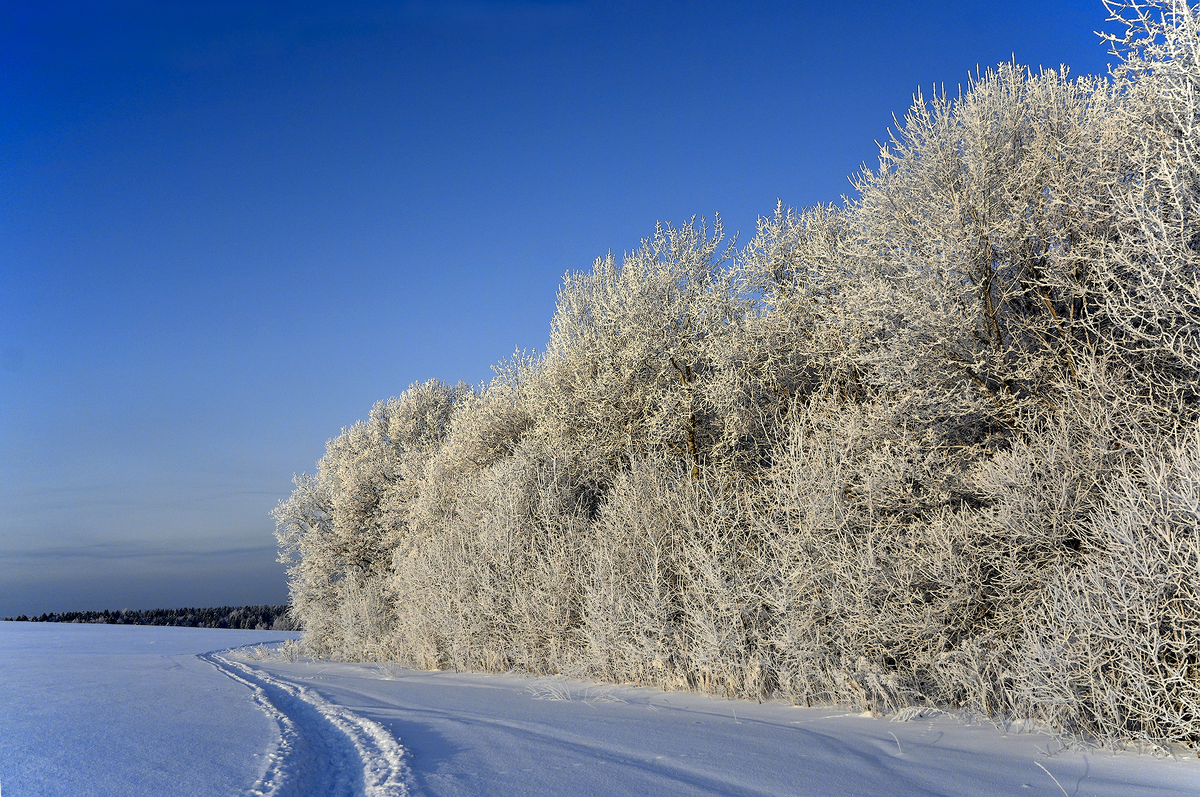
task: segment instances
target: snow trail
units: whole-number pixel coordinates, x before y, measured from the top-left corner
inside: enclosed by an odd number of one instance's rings
[[[405,761],[405,750],[382,726],[343,707],[332,704],[311,689],[279,679],[247,664],[226,657],[216,651],[198,655],[227,676],[251,689],[256,705],[278,724],[280,739],[277,749],[268,754],[264,773],[248,793],[256,797],[299,797],[318,794],[342,797],[409,797],[412,775]]]
[[[1112,797],[1195,797],[1200,794],[1200,761],[1170,760],[1085,748],[1066,750],[1035,726],[999,727],[967,716],[909,711],[904,723],[839,709],[795,707],[786,701],[748,702],[641,687],[594,683],[563,678],[413,670],[390,664],[282,660],[271,656],[254,667],[290,683],[305,683],[333,705],[349,706],[405,741],[405,760],[412,772],[410,791],[434,797],[480,797],[520,795],[638,795],[642,797],[795,795],[801,797],[848,795],[907,797],[1020,795]]]

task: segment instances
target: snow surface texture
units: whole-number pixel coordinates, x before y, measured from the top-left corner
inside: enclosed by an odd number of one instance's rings
[[[0,786],[4,797],[89,797],[96,795],[127,797],[198,797],[240,795],[264,772],[264,754],[278,743],[276,726],[253,704],[250,692],[197,657],[200,652],[298,636],[289,632],[111,625],[0,622]]]
[[[1051,795],[1125,797],[1200,794],[1200,761],[1061,749],[1052,736],[939,714],[913,715],[905,721],[774,703],[759,704],[642,688],[599,685],[561,679],[416,671],[392,665],[258,659],[249,645],[294,634],[196,629],[0,623],[0,782],[6,795],[430,795],[896,795]]]
[[[279,747],[267,757],[267,770],[249,793],[266,797],[306,797],[310,795],[365,795],[369,797],[403,797],[409,794],[407,785],[410,775],[403,760],[404,750],[391,735],[378,724],[330,703],[310,689],[275,678],[242,662],[229,659],[216,652],[200,656],[230,677],[250,688],[259,707],[277,722],[280,733]]]
[[[896,721],[827,709],[798,708],[782,702],[760,704],[642,688],[592,684],[562,679],[417,671],[393,665],[271,661],[253,662],[254,670],[283,682],[303,683],[331,704],[348,707],[404,740],[416,794],[437,795],[874,795],[904,797],[939,795],[1052,795],[1122,797],[1200,794],[1200,760],[1174,760],[1099,751],[1065,751],[1052,736],[934,713]]]

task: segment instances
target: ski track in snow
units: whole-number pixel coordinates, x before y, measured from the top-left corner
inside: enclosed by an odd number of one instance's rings
[[[216,651],[198,655],[227,676],[251,689],[255,703],[278,724],[280,735],[279,747],[267,754],[266,770],[259,780],[247,793],[256,797],[309,797],[316,794],[342,797],[408,797],[413,776],[405,761],[405,750],[380,724],[327,701],[311,689],[276,678],[242,662],[229,659]]]

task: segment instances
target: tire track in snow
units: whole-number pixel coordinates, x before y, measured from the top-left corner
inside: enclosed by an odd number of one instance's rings
[[[381,725],[326,700],[311,689],[276,678],[246,664],[226,658],[215,651],[198,656],[225,674],[251,689],[254,701],[280,728],[280,744],[268,754],[265,773],[247,793],[256,797],[311,797],[316,794],[342,797],[408,797],[411,773],[404,761],[405,750]]]

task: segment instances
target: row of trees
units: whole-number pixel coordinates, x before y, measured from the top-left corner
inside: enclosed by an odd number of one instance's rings
[[[53,612],[30,616],[22,615],[4,618],[8,621],[108,624],[121,624],[264,630],[294,630],[288,605],[255,605],[239,607],[186,608],[141,610],[118,610]]]
[[[513,355],[485,388],[417,383],[330,442],[314,476],[302,476],[274,516],[295,612],[312,652],[349,658],[396,659],[430,667],[551,672],[756,698],[851,704],[887,712],[914,705],[961,706],[996,716],[1036,716],[1063,730],[1109,740],[1200,744],[1200,22],[1184,0],[1106,3],[1128,32],[1111,40],[1122,60],[1108,78],[1071,78],[1065,70],[1034,73],[1010,63],[978,76],[961,96],[919,96],[870,169],[854,177],[855,198],[798,211],[779,206],[742,249],[724,243],[720,222],[661,227],[619,263],[611,255],[563,281],[546,352]]]

